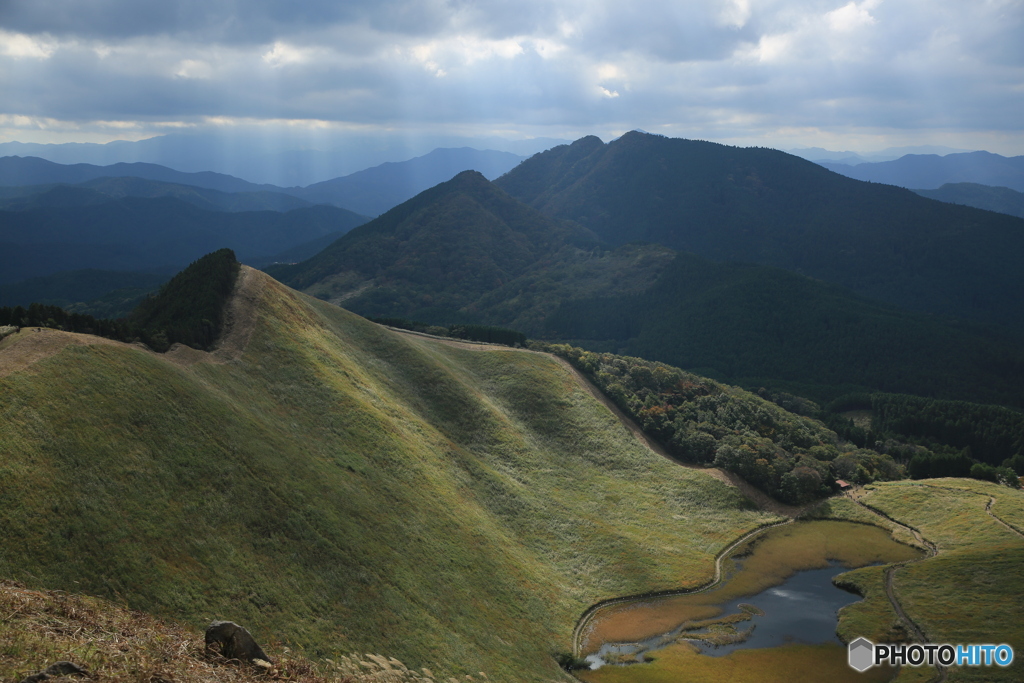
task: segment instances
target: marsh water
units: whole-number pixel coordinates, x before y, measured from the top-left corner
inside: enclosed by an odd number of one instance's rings
[[[749,636],[741,642],[712,645],[695,638],[690,640],[701,649],[701,653],[712,656],[722,656],[739,649],[775,647],[792,643],[816,644],[828,642],[842,644],[836,634],[839,609],[860,600],[859,596],[836,587],[832,582],[832,578],[850,569],[833,562],[828,568],[799,571],[780,585],[769,588],[753,596],[735,599],[720,606],[725,615],[741,613],[744,605],[753,605],[762,613],[751,614],[749,621],[743,622],[744,629],[753,627]],[[645,639],[637,643],[605,643],[598,652],[587,657],[593,668],[598,668],[611,658],[621,661],[633,654],[637,661],[643,661],[645,652],[654,651],[685,638],[681,627],[667,633]]]
[[[608,663],[644,662],[644,653],[686,641],[699,648],[701,654],[717,658],[740,649],[765,649],[790,644],[841,644],[836,635],[839,609],[862,598],[832,585],[833,577],[857,567],[909,560],[921,555],[917,549],[895,542],[883,528],[831,520],[796,522],[768,531],[740,547],[724,562],[725,580],[710,590],[618,605],[597,616],[587,638],[587,659],[594,669]]]

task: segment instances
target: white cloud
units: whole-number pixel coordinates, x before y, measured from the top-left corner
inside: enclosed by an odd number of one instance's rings
[[[180,62],[173,74],[180,78],[210,79],[213,73],[213,70],[210,64],[201,60],[185,59]]]
[[[0,54],[18,59],[22,58],[47,59],[53,55],[57,47],[56,42],[47,36],[32,36],[20,33],[13,33],[0,30]]]
[[[846,32],[869,26],[876,23],[876,19],[871,15],[870,10],[879,5],[880,0],[865,0],[859,3],[852,1],[841,7],[826,14],[827,23],[833,31]]]
[[[752,12],[750,0],[728,0],[724,2],[719,14],[719,20],[723,25],[735,28],[741,28],[746,25],[751,16]]]
[[[272,67],[278,67],[289,64],[296,64],[301,63],[307,60],[307,54],[302,50],[277,40],[271,47],[271,48],[262,54],[261,58],[264,62]]]

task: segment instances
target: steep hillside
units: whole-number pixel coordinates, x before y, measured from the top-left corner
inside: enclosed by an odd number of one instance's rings
[[[607,145],[592,137],[536,155],[495,182],[503,190],[553,218],[575,220],[615,246],[640,239],[716,260],[745,262],[775,266],[845,286],[862,295],[913,310],[952,316],[1022,329],[1024,318],[1024,273],[1019,259],[1024,250],[1024,220],[928,200],[904,189],[850,180],[802,159],[773,150],[758,148],[741,149],[705,142],[666,138],[632,131]]]
[[[344,305],[353,311],[380,316],[416,317],[427,322],[457,322],[462,309],[486,293],[518,277],[539,260],[572,243],[594,244],[593,235],[577,226],[552,221],[500,191],[480,174],[469,170],[422,193],[341,238],[315,257],[294,266],[273,266],[267,271],[290,286]]]
[[[0,523],[6,534],[0,574],[31,585],[114,597],[133,606],[201,626],[216,616],[245,623],[261,638],[276,637],[317,657],[357,651],[384,651],[409,665],[463,674],[485,671],[496,680],[547,680],[559,674],[551,653],[569,650],[573,624],[585,607],[602,598],[704,582],[713,574],[713,555],[745,531],[773,519],[709,473],[681,467],[649,451],[584,387],[572,371],[547,355],[489,347],[463,347],[389,331],[333,306],[299,295],[256,271],[244,268],[228,312],[229,330],[212,354],[181,347],[163,356],[121,343],[51,330],[24,330],[0,341],[0,388],[4,437],[0,444]]]
[[[524,330],[535,337],[576,340],[582,345],[665,362],[747,387],[778,386],[822,401],[859,387],[947,398],[959,398],[1024,407],[1024,357],[1020,337],[904,311],[857,296],[840,287],[775,268],[751,265],[714,263],[686,254],[679,254],[644,291],[556,298],[542,323]]]

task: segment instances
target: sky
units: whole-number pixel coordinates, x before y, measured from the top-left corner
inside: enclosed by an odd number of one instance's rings
[[[255,131],[315,149],[352,135],[578,138],[591,133],[608,140],[631,129],[740,145],[866,151],[906,145],[938,145],[1016,155],[1024,153],[1024,0],[575,0],[158,0],[0,0],[0,142],[103,142],[187,131]]]

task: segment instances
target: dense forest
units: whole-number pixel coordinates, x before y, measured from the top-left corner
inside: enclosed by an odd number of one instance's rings
[[[567,345],[535,343],[531,347],[560,355],[588,376],[610,398],[674,456],[686,462],[720,467],[735,473],[772,496],[791,504],[803,504],[837,491],[836,478],[859,483],[904,478],[906,470],[890,456],[843,441],[818,421],[786,410],[745,391],[709,380],[661,363],[603,353],[595,353]]]
[[[777,387],[824,402],[860,390],[910,394],[1024,407],[1024,349],[1019,336],[903,310],[860,297],[840,287],[775,268],[743,264],[716,263],[680,252],[645,291],[626,295],[582,296],[563,299],[536,329],[525,330],[534,336],[568,341],[583,347],[658,360],[748,388]],[[550,273],[550,277],[566,282],[568,274]]]
[[[43,327],[96,335],[127,342],[141,342],[161,353],[177,342],[199,349],[209,350],[223,329],[225,304],[234,287],[240,268],[232,249],[221,249],[197,260],[162,286],[159,293],[146,297],[128,317],[115,320],[94,318],[90,315],[68,312],[58,306],[34,303],[26,307],[0,307],[0,326]]]
[[[694,375],[663,363],[605,353],[597,353],[563,344],[531,342],[531,348],[556,353],[583,372],[646,432],[682,461],[719,467],[735,473],[772,496],[787,503],[802,504],[835,492],[837,478],[860,485],[879,480],[952,476],[987,480],[1019,488],[1017,472],[1024,471],[1024,457],[1019,449],[1024,433],[1024,415],[1004,408],[883,394],[850,396],[824,410],[811,401],[782,392],[759,391],[759,396]],[[883,415],[878,428],[865,430],[834,411],[862,407],[865,398]],[[987,456],[979,460],[971,455],[971,442]],[[936,438],[915,437],[914,430],[921,434],[935,434]],[[1012,450],[1014,457],[999,458]]]
[[[848,395],[834,401],[821,416],[834,429],[846,438],[861,444],[870,443],[908,463],[910,475],[914,478],[946,476],[970,477],[998,481],[1014,485],[1017,475],[1024,472],[1024,413],[1001,406],[931,399],[917,396],[876,393]],[[859,428],[839,415],[851,410],[871,411],[870,429]]]

